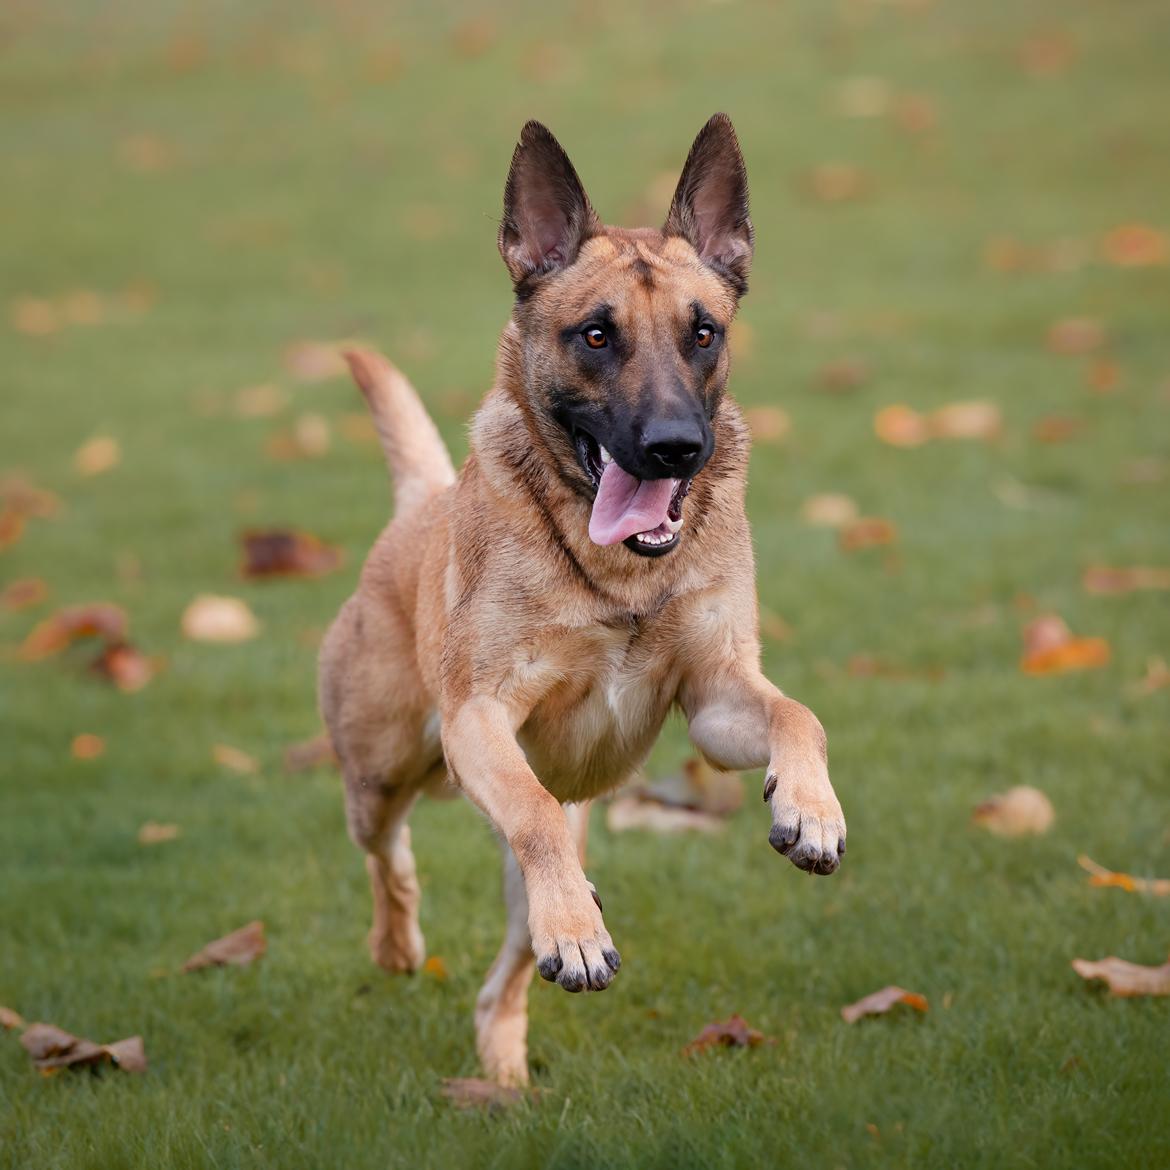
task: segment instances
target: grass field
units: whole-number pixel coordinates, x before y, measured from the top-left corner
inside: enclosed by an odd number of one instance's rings
[[[1170,657],[1168,593],[1095,596],[1081,585],[1086,566],[1170,565],[1170,273],[1154,234],[1122,265],[1107,233],[1129,223],[1169,232],[1167,5],[1084,1],[499,5],[491,16],[355,3],[258,6],[18,2],[0,14],[1,472],[19,470],[64,501],[0,555],[0,584],[40,576],[52,592],[38,608],[0,613],[0,1004],[104,1042],[140,1032],[152,1065],[146,1074],[38,1076],[12,1033],[0,1036],[0,1166],[28,1168],[552,1166],[1097,1167],[1170,1165],[1170,999],[1112,999],[1072,973],[1073,956],[1163,963],[1170,948],[1170,900],[1088,886],[1078,852],[1120,871],[1170,876],[1170,688],[1139,694],[1149,657]],[[442,1077],[475,1074],[471,1005],[502,932],[495,842],[465,802],[422,806],[413,820],[428,943],[450,977],[388,978],[367,960],[368,890],[332,771],[285,775],[282,748],[315,733],[315,647],[389,508],[380,453],[340,430],[360,402],[346,380],[296,381],[284,364],[290,343],[358,336],[377,342],[413,376],[458,457],[510,303],[493,236],[507,160],[522,121],[536,115],[555,128],[605,219],[659,218],[691,137],[714,109],[732,113],[749,163],[758,245],[732,387],[745,406],[780,406],[792,420],[788,437],[755,447],[750,494],[761,601],[793,631],[765,643],[768,674],[821,715],[850,832],[847,864],[831,879],[808,880],[769,850],[758,776],[721,837],[609,835],[596,808],[590,868],[625,966],[605,995],[575,998],[539,981],[532,993],[531,1051],[540,1098],[500,1115],[461,1114],[439,1096]],[[166,666],[143,691],[126,695],[85,674],[85,648],[32,664],[16,653],[29,628],[59,605],[102,598],[126,607],[134,641]],[[314,581],[241,582],[235,534],[268,523],[309,529],[346,550],[344,570]],[[899,401],[922,411],[973,398],[1000,404],[1002,438],[899,449],[874,437],[874,413]],[[1021,626],[1046,610],[1113,648],[1106,667],[1044,678],[1020,672]],[[800,517],[803,500],[836,491],[898,526],[896,545],[851,553]],[[973,805],[1016,783],[1045,789],[1058,815],[1046,836],[1004,841],[970,826]],[[264,623],[260,638],[234,647],[185,641],[178,616],[199,591],[243,596]],[[201,944],[256,917],[268,925],[269,954],[248,968],[168,975]],[[705,1023],[736,1012],[778,1043],[684,1059],[680,1051]],[[932,1010],[843,1024],[839,1007],[889,982],[926,994]],[[309,411],[333,423],[332,447],[315,459],[273,459],[269,438]],[[1101,323],[1107,339],[1091,354],[1053,353],[1047,331],[1067,317]],[[270,382],[288,397],[276,418],[238,418],[235,393]],[[120,464],[88,478],[71,461],[94,434],[120,442]],[[659,775],[686,757],[685,728],[672,723],[649,765]],[[251,752],[261,771],[241,776],[210,761],[215,742]],[[178,840],[144,848],[135,835],[147,819],[180,824]],[[1054,414],[1075,424],[1066,442],[1038,442],[1033,426]],[[107,741],[100,759],[72,759],[72,737],[87,731]]]

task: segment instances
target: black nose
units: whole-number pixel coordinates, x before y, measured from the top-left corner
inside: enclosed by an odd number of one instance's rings
[[[648,424],[643,433],[643,449],[648,466],[666,476],[684,477],[694,470],[706,445],[706,434],[698,421],[688,420],[657,420]]]

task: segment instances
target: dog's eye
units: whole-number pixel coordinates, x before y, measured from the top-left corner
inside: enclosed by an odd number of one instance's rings
[[[715,335],[713,330],[710,326],[704,325],[697,328],[695,340],[697,345],[703,348],[707,348],[711,345]]]
[[[596,349],[604,348],[607,344],[607,338],[605,332],[601,329],[597,327],[591,327],[583,330],[583,335],[587,343],[591,348]]]

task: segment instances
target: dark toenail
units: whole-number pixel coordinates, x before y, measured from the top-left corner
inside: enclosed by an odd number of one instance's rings
[[[776,788],[778,780],[775,775],[770,775],[766,777],[763,793],[763,799],[765,803],[769,802]]]
[[[774,824],[769,832],[769,842],[773,848],[785,856],[797,840],[797,830],[793,827]]]
[[[586,987],[587,977],[582,973],[578,973],[573,975],[563,977],[561,981],[561,986],[566,990],[573,993],[581,992]]]
[[[595,889],[591,889],[590,891],[592,898],[595,903],[597,908],[600,913],[604,913],[602,903]]]
[[[546,956],[539,961],[538,966],[538,970],[541,977],[548,981],[555,981],[563,966],[563,962],[559,955],[554,954]]]
[[[615,972],[619,970],[621,965],[621,959],[620,954],[615,950],[609,949],[602,952],[603,956],[608,966]]]

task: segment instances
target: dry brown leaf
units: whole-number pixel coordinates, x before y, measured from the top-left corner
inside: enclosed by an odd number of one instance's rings
[[[142,689],[152,680],[156,672],[156,663],[146,656],[129,642],[122,641],[107,644],[90,666],[91,671],[113,683],[121,692],[132,693]]]
[[[270,383],[241,388],[235,395],[234,410],[238,417],[248,419],[270,417],[279,413],[285,408],[288,402],[288,396],[278,385]]]
[[[888,444],[900,447],[917,447],[928,441],[930,437],[930,429],[926,418],[906,405],[896,404],[884,408],[875,415],[873,423],[875,433],[879,439]]]
[[[106,747],[105,740],[95,734],[81,733],[74,738],[71,745],[71,755],[76,759],[86,761],[98,758],[104,754]]]
[[[77,639],[98,635],[109,642],[116,642],[124,638],[128,624],[125,612],[113,603],[96,602],[63,608],[34,627],[21,645],[20,656],[27,661],[34,661],[60,652]]]
[[[221,643],[236,643],[252,639],[259,633],[260,624],[248,605],[241,599],[217,595],[201,594],[194,599],[182,613],[181,628],[184,635],[191,640]]]
[[[283,360],[286,371],[297,380],[304,382],[318,382],[347,376],[348,368],[341,354],[342,343],[326,343],[310,341],[293,343],[284,350]]]
[[[846,525],[839,529],[839,545],[845,551],[854,551],[892,544],[897,541],[897,528],[891,521],[876,517],[862,517]]]
[[[444,960],[439,956],[432,955],[428,957],[425,961],[422,968],[424,972],[439,981],[446,981],[449,977],[448,970]]]
[[[1086,365],[1086,381],[1090,390],[1099,395],[1107,395],[1115,393],[1121,389],[1123,382],[1123,374],[1120,366],[1117,362],[1107,358],[1099,358]]]
[[[285,772],[296,773],[326,766],[336,766],[338,761],[330,739],[327,733],[322,733],[314,738],[291,745],[285,749],[283,759]]]
[[[897,1004],[904,1004],[922,1013],[927,1012],[929,1007],[927,999],[922,995],[910,992],[900,987],[891,985],[883,988],[854,1003],[841,1008],[841,1016],[846,1023],[853,1023],[866,1016],[888,1013]]]
[[[756,406],[744,409],[744,416],[751,431],[753,440],[760,442],[779,442],[789,435],[792,426],[791,419],[787,412],[775,406]]]
[[[1170,590],[1170,568],[1140,567],[1121,568],[1101,566],[1094,566],[1085,570],[1082,579],[1083,586],[1090,594],[1111,595],[1123,594],[1139,590]]]
[[[92,476],[104,473],[116,467],[121,461],[121,450],[119,442],[111,436],[99,435],[87,440],[75,453],[73,461],[75,470],[86,476]]]
[[[1170,995],[1170,961],[1158,967],[1140,965],[1112,956],[1096,961],[1090,961],[1078,958],[1071,961],[1076,973],[1086,980],[1100,979],[1106,982],[1112,995],[1117,997],[1160,996]]]
[[[1104,260],[1117,267],[1130,268],[1163,266],[1170,262],[1170,240],[1165,232],[1143,223],[1129,223],[1112,228],[1103,238],[1101,244],[1101,253]]]
[[[22,578],[10,582],[0,593],[0,607],[13,612],[37,605],[46,599],[49,591],[45,582],[38,578]],[[0,547],[4,546],[0,537]],[[0,527],[2,527],[2,518],[0,518]]]
[[[172,841],[180,836],[181,830],[178,824],[147,821],[139,829],[137,835],[138,844],[151,845]]]
[[[928,96],[920,94],[903,94],[897,99],[893,111],[894,121],[900,129],[911,134],[925,134],[937,128],[939,119],[937,107],[933,99]]]
[[[646,800],[634,795],[622,795],[611,801],[607,807],[606,822],[608,830],[615,833],[631,830],[640,830],[663,834],[670,834],[688,831],[715,833],[724,830],[724,820],[710,813],[688,808],[666,806],[658,801]]]
[[[51,335],[61,329],[61,322],[56,308],[51,301],[39,298],[23,297],[13,302],[11,309],[11,320],[14,329],[28,336],[42,337]]]
[[[870,369],[865,363],[849,358],[841,358],[829,362],[820,367],[816,375],[815,384],[818,389],[827,393],[838,394],[850,392],[860,388],[870,377]]]
[[[32,1058],[36,1067],[45,1074],[51,1074],[70,1067],[83,1067],[111,1063],[127,1072],[144,1072],[147,1064],[142,1037],[136,1036],[107,1045],[100,1045],[88,1040],[74,1036],[53,1025],[35,1022],[20,1036],[20,1043]]]
[[[241,539],[244,555],[241,571],[245,577],[262,578],[277,576],[292,576],[313,577],[323,575],[338,569],[342,563],[342,550],[326,544],[310,533],[284,529],[268,530],[250,530],[243,533]]]
[[[1001,408],[995,403],[984,399],[948,404],[932,412],[926,420],[931,438],[968,439],[990,440],[998,437],[1002,431],[1003,422]]]
[[[1144,697],[1166,687],[1170,687],[1170,669],[1165,660],[1159,657],[1155,657],[1148,660],[1145,675],[1130,687],[1131,693],[1138,697]]]
[[[9,473],[0,482],[0,500],[9,508],[20,516],[48,519],[56,515],[62,507],[61,499],[54,493],[35,485],[24,476],[18,473]]]
[[[25,517],[10,506],[5,506],[0,512],[0,550],[10,547],[19,541],[23,534],[25,526]]]
[[[1138,892],[1161,896],[1170,896],[1170,879],[1146,878],[1138,878],[1126,873],[1111,871],[1101,866],[1082,853],[1078,858],[1078,864],[1090,874],[1090,884],[1099,887],[1116,887],[1131,892]]]
[[[241,750],[226,744],[218,743],[212,747],[212,758],[215,763],[241,774],[257,774],[260,769],[259,762],[251,755]]]
[[[1082,317],[1060,319],[1049,328],[1047,339],[1048,348],[1055,353],[1066,355],[1084,355],[1100,348],[1106,341],[1106,331],[1102,322],[1096,318]]]
[[[442,1095],[457,1107],[464,1109],[480,1108],[495,1112],[518,1104],[529,1096],[531,1092],[479,1078],[447,1078],[443,1080]]]
[[[4,1006],[0,1005],[0,1028],[7,1030],[11,1030],[25,1027],[26,1023],[23,1018],[18,1013],[11,1009]]]
[[[1057,415],[1045,415],[1035,421],[1031,429],[1031,436],[1038,442],[1052,444],[1066,442],[1084,428],[1083,420],[1069,416]]]
[[[209,943],[189,958],[182,967],[182,972],[190,972],[214,966],[233,965],[247,965],[260,957],[266,952],[266,940],[263,922],[256,920],[239,929]]]
[[[737,1047],[755,1047],[774,1044],[775,1040],[766,1036],[762,1032],[750,1027],[742,1017],[736,1014],[726,1020],[706,1025],[694,1039],[684,1047],[683,1054],[688,1056],[714,1048]]]
[[[803,186],[818,201],[832,203],[849,201],[867,194],[871,185],[867,174],[857,166],[841,163],[826,163],[816,167],[804,177]]]
[[[801,515],[806,524],[815,526],[839,528],[856,520],[859,515],[859,509],[855,501],[849,496],[838,493],[822,493],[807,498],[802,504]]]
[[[1024,653],[1020,660],[1020,669],[1027,675],[1043,675],[1103,667],[1109,662],[1111,655],[1109,643],[1105,639],[1097,637],[1085,638],[1074,637],[1065,622],[1057,615],[1047,614],[1034,619],[1023,631]]]
[[[63,295],[59,302],[62,315],[69,324],[81,326],[92,326],[100,324],[106,316],[105,302],[101,294],[89,289],[74,289]]]
[[[972,822],[998,835],[1011,837],[1043,834],[1051,828],[1055,815],[1052,803],[1045,793],[1031,786],[1016,786],[981,803],[973,811]]]

